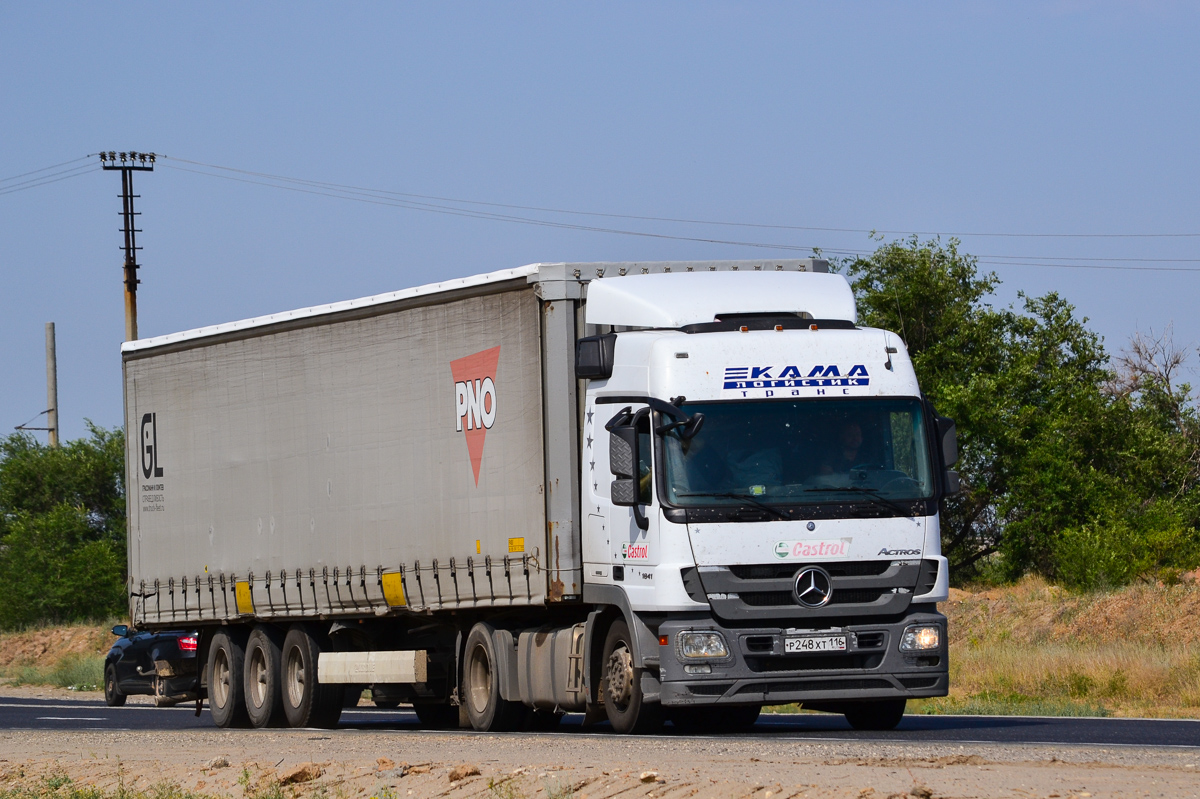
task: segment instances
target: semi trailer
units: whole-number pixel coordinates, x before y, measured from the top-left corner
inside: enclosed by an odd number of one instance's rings
[[[694,262],[544,263],[125,343],[122,348],[127,442],[129,613],[135,630],[198,630],[195,657],[155,663],[161,701],[206,700],[217,726],[336,726],[346,693],[369,689],[378,704],[410,703],[423,724],[491,730],[552,726],[568,711],[627,733],[653,730],[668,721],[683,729],[733,729],[753,724],[763,705],[789,703],[844,715],[855,728],[891,729],[900,722],[907,698],[948,694],[946,619],[936,608],[948,595],[947,560],[941,556],[938,502],[957,488],[955,427],[923,397],[902,339],[892,332],[858,326],[851,286],[822,259]]]

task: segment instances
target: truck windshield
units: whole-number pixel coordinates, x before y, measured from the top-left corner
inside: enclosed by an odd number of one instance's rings
[[[784,505],[857,501],[886,503],[930,498],[934,491],[921,402],[914,398],[872,398],[860,399],[687,403],[687,413],[704,413],[705,420],[699,433],[689,440],[681,439],[677,429],[664,434],[664,482],[668,504],[685,507],[746,504]]]

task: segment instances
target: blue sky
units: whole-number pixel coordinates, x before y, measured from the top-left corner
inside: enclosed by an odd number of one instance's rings
[[[997,301],[1055,290],[1070,299],[1115,352],[1135,332],[1174,326],[1175,343],[1194,349],[1200,342],[1200,236],[1134,238],[981,236],[976,234],[1200,234],[1200,7],[1190,3],[445,3],[5,4],[0,8],[0,179],[108,149],[153,151],[174,157],[137,179],[142,243],[141,333],[152,335],[538,261],[798,257],[815,245],[830,251],[871,250],[870,229],[954,233],[1004,281]],[[0,432],[45,408],[43,324],[56,321],[64,436],[82,436],[85,416],[106,427],[121,424],[120,344],[123,333],[119,177],[97,167],[76,177],[7,194],[21,180],[0,182],[0,353]],[[425,212],[215,178],[187,161],[338,184],[460,199],[584,211],[847,230],[851,232],[683,224],[496,209],[512,215],[643,232],[806,248],[805,252],[589,232]],[[1052,267],[1048,263],[1128,267],[1119,271]]]

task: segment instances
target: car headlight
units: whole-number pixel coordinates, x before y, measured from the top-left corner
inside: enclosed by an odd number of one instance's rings
[[[718,632],[704,631],[702,632],[684,632],[677,634],[677,648],[679,655],[683,658],[723,658],[728,657],[729,653],[724,637]]]
[[[919,651],[936,649],[940,648],[940,627],[935,625],[912,625],[905,628],[900,641],[899,647],[900,651]]]

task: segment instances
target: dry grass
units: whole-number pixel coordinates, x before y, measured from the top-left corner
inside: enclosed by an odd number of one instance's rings
[[[912,703],[914,712],[996,712],[1016,714],[1200,717],[1200,600],[1200,587],[1193,584],[1172,586],[1140,585],[1105,593],[1073,594],[1032,577],[1010,587],[975,592],[955,591],[942,608],[950,620],[951,697]]]

